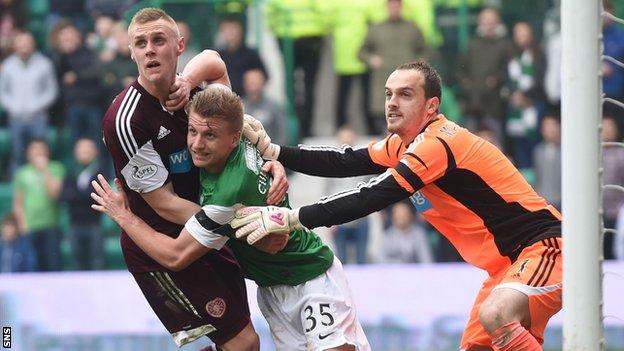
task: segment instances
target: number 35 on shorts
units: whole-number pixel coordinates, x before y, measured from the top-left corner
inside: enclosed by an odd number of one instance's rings
[[[304,323],[305,333],[319,333],[319,338],[325,338],[333,333],[325,334],[322,333],[325,328],[334,325],[335,321],[334,317],[332,314],[331,308],[329,303],[320,303],[316,304],[310,304],[305,306],[303,310]]]

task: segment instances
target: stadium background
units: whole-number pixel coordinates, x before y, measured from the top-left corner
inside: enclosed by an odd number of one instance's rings
[[[46,133],[52,159],[61,162],[69,173],[74,168],[72,127],[67,122],[68,99],[64,99],[63,80],[57,60],[59,54],[54,38],[54,27],[67,20],[81,31],[90,50],[96,52],[99,61],[110,42],[93,34],[98,17],[108,13],[115,21],[127,21],[139,7],[153,6],[165,8],[176,20],[187,22],[191,33],[191,49],[218,48],[226,44],[218,26],[221,20],[238,20],[245,30],[245,44],[258,50],[269,78],[264,93],[283,110],[284,143],[295,144],[303,139],[307,143],[336,143],[337,77],[344,75],[333,62],[335,30],[338,26],[332,18],[339,11],[324,13],[326,26],[320,36],[323,44],[318,55],[319,72],[314,87],[313,122],[310,130],[303,130],[299,122],[301,97],[298,93],[303,83],[295,61],[296,38],[284,38],[281,51],[270,24],[272,20],[267,12],[267,3],[279,3],[283,1],[154,0],[150,1],[98,1],[11,0],[2,2],[2,60],[11,54],[11,38],[17,29],[24,28],[33,33],[40,51],[53,59],[60,88],[58,99],[48,110],[49,124]],[[497,90],[504,110],[498,120],[500,127],[475,123],[474,130],[496,142],[514,159],[525,176],[537,187],[536,166],[529,156],[541,141],[540,124],[545,115],[558,115],[558,100],[546,89],[550,49],[559,27],[558,1],[403,0],[403,18],[420,29],[424,39],[423,57],[432,61],[441,72],[445,85],[443,110],[453,120],[470,123],[474,111],[469,110],[466,90],[461,83],[462,61],[474,39],[480,11],[490,6],[499,10],[510,50],[504,63],[505,81]],[[109,319],[110,305],[147,309],[125,272],[109,272],[125,269],[118,242],[118,228],[106,218],[101,219],[105,272],[79,273],[70,239],[72,224],[68,202],[58,201],[58,229],[61,234],[62,273],[1,273],[0,278],[0,324],[12,326],[17,350],[82,350],[165,349],[173,346],[150,312],[138,324],[111,322],[111,327],[81,329],[75,326],[98,323],[96,316]],[[445,241],[415,216],[413,226],[428,243],[428,253],[416,253],[405,261],[387,258],[382,244],[396,224],[388,210],[367,220],[368,238],[363,250],[355,244],[345,251],[347,270],[374,350],[454,349],[472,299],[481,279],[480,273],[460,263],[441,263],[461,260]],[[516,52],[511,41],[514,24],[526,21],[534,31],[535,47],[545,59],[533,104],[538,112],[536,120],[524,126],[520,135],[508,127],[516,116],[511,99],[515,86],[507,69]],[[14,192],[10,122],[5,106],[0,122],[0,218],[11,212]],[[611,349],[624,349],[624,327],[622,305],[609,294],[622,288],[622,276],[611,279],[605,278],[606,345]],[[290,178],[293,205],[309,203],[332,191],[349,185],[293,174]],[[370,133],[363,117],[367,112],[361,105],[363,94],[358,84],[346,102],[346,119],[356,134],[356,142],[366,142]],[[356,12],[365,1],[374,14],[367,20],[367,25],[385,21],[385,0],[355,0],[339,5]],[[547,337],[546,347],[559,349],[561,336],[560,319],[555,319]],[[332,246],[341,234],[334,229],[318,231]],[[122,319],[143,313],[128,307],[113,315]],[[604,271],[621,274],[624,270],[621,264],[609,262]],[[624,15],[624,1],[613,1],[615,15]],[[605,111],[622,126],[621,110]],[[268,330],[260,323],[264,347],[270,344]],[[105,81],[106,69],[114,71],[116,66],[98,61],[104,67],[100,81]],[[393,302],[386,310],[371,308],[385,300]],[[614,83],[619,92],[624,89],[624,76]],[[404,285],[383,283],[392,275]],[[615,169],[622,170],[624,158],[616,158]],[[616,30],[615,43],[623,42],[624,35]],[[383,292],[372,288],[379,282],[388,289]],[[26,305],[39,306],[38,313],[30,313]],[[105,288],[88,290],[88,286],[101,286],[102,281],[108,282]],[[616,254],[624,249],[614,247],[612,258],[624,258]],[[109,296],[116,288],[129,294]],[[90,319],[79,317],[96,307]],[[451,300],[456,301],[457,308],[445,309]],[[89,291],[89,298],[78,299],[82,292]],[[108,104],[100,97],[100,111]],[[441,291],[453,291],[445,300]],[[420,310],[418,305],[429,305],[429,310]],[[103,157],[103,169],[111,169]],[[615,203],[620,207],[623,199],[615,199]],[[404,309],[404,305],[413,305],[415,309]],[[96,84],[98,91],[110,94]],[[33,265],[29,270],[42,270]],[[256,314],[256,324],[262,322]]]

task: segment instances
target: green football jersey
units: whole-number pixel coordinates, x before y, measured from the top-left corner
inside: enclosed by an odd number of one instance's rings
[[[254,280],[259,286],[288,285],[298,285],[311,279],[325,272],[333,262],[334,255],[330,248],[313,232],[306,230],[299,230],[291,233],[286,247],[281,251],[273,255],[261,251],[251,246],[245,241],[232,238],[228,241],[228,246],[232,249],[240,264],[247,278]],[[237,148],[232,151],[226,163],[224,170],[219,174],[212,174],[200,169],[201,193],[200,201],[201,205],[216,205],[229,207],[239,203],[248,206],[266,206],[266,199],[271,180],[269,175],[260,170],[264,162],[256,149],[248,140],[243,138]],[[280,206],[289,207],[287,197]]]

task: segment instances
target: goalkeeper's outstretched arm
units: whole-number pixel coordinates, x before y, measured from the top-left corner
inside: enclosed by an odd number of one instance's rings
[[[306,174],[327,177],[348,177],[377,174],[384,172],[386,168],[375,163],[370,156],[367,147],[353,148],[347,145],[340,148],[331,146],[313,146],[299,145],[298,147],[282,146],[273,143],[261,123],[250,115],[245,115],[243,131],[244,136],[254,144],[264,159],[280,161],[285,167]]]
[[[406,198],[412,194],[399,184],[389,170],[383,174],[373,179],[366,184],[322,199],[315,204],[291,210],[287,208],[271,207],[262,207],[261,216],[256,208],[248,208],[237,211],[236,218],[230,224],[237,229],[236,234],[238,238],[247,237],[247,242],[254,242],[268,235],[286,230],[294,230],[303,227],[311,229],[321,226],[330,226],[345,223],[377,211]],[[422,183],[412,185],[415,192],[422,187]]]
[[[379,174],[385,171],[386,167],[375,164],[370,157],[366,146],[356,148],[346,145],[342,147],[298,145],[298,147],[280,146],[280,150],[278,160],[286,167],[295,171],[310,175],[328,177],[349,177],[366,175]]]

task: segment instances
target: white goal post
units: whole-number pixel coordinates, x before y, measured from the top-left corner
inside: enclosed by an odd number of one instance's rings
[[[562,159],[563,259],[563,310],[564,314],[563,335],[563,351],[594,351],[603,349],[602,304],[602,255],[601,176],[601,164],[600,127],[602,103],[602,91],[600,74],[602,49],[601,30],[601,18],[602,6],[600,0],[561,0],[562,36]]]

